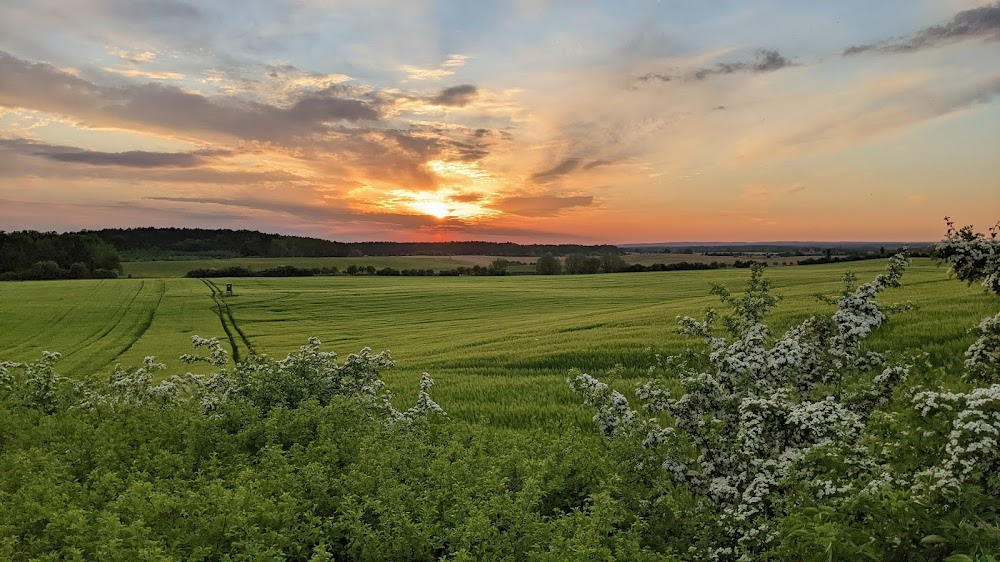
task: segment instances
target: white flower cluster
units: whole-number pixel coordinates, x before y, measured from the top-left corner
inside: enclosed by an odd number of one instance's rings
[[[862,341],[887,318],[874,298],[886,288],[897,286],[908,261],[903,254],[890,259],[886,272],[871,282],[845,292],[837,301],[838,309],[830,318],[810,318],[769,345],[770,333],[762,317],[778,303],[759,267],[752,268],[748,289],[739,299],[720,286],[712,289],[736,314],[723,318],[730,339],[717,335],[714,325],[720,315],[710,309],[701,321],[686,317],[679,319],[681,333],[699,336],[708,344],[710,371],[684,370],[676,373],[685,392],[676,399],[657,379],[640,386],[636,392],[646,414],[667,414],[673,426],[663,427],[657,418],[642,419],[621,394],[588,374],[572,373],[569,385],[583,396],[584,403],[596,409],[595,421],[607,437],[634,437],[645,449],[658,450],[664,470],[715,505],[732,542],[705,554],[716,558],[751,559],[773,538],[772,520],[783,502],[782,485],[794,467],[807,456],[821,453],[834,444],[853,444],[863,432],[868,417],[891,397],[894,388],[906,380],[910,367],[884,367],[884,357],[861,349]],[[814,484],[817,497],[844,495],[855,490],[854,484],[819,478]],[[851,374],[852,392],[845,392],[843,382]],[[683,453],[692,447],[697,452],[691,457]]]
[[[1000,382],[1000,313],[992,317],[984,318],[977,327],[979,338],[965,352],[966,379],[990,382]]]
[[[213,374],[174,376],[155,384],[156,375],[167,367],[146,356],[142,365],[131,370],[118,365],[108,380],[102,383],[72,381],[55,373],[54,366],[60,357],[58,353],[45,352],[38,363],[0,363],[0,388],[22,385],[25,391],[16,390],[32,404],[52,412],[57,406],[57,388],[74,387],[67,398],[70,407],[112,407],[159,404],[168,405],[195,403],[207,414],[215,414],[226,403],[236,399],[242,400],[264,411],[277,407],[295,407],[310,399],[326,405],[334,396],[348,396],[381,413],[386,420],[412,422],[431,414],[444,414],[443,410],[428,394],[433,381],[428,374],[423,373],[416,406],[401,412],[391,404],[392,395],[380,377],[393,364],[388,352],[373,353],[369,347],[351,355],[342,363],[337,362],[335,353],[321,351],[319,339],[310,338],[308,344],[278,362],[256,354],[227,370],[229,356],[217,339],[192,336],[194,347],[209,349],[208,356],[185,354],[181,359],[187,363],[206,362],[217,368]],[[11,373],[14,369],[23,375],[16,381]]]
[[[924,391],[916,393],[913,399],[914,406],[925,418],[942,417],[947,420],[946,427],[950,428],[942,453],[942,460],[936,465],[918,474],[918,482],[915,487],[919,491],[957,490],[969,479],[977,475],[987,477],[992,474],[1000,460],[1000,383],[987,387],[974,389],[963,393]]]
[[[948,263],[953,273],[959,278],[970,283],[979,282],[988,290],[1000,296],[1000,226],[1000,222],[989,229],[989,236],[974,232],[972,226],[966,226],[956,229],[954,223],[945,217],[948,227],[947,238],[934,246],[935,256]]]

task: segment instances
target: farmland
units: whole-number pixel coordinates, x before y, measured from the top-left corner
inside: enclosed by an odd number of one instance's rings
[[[617,377],[639,380],[656,355],[677,353],[695,342],[675,334],[676,315],[697,315],[718,301],[708,293],[711,283],[722,283],[739,290],[748,275],[746,270],[726,270],[580,276],[537,276],[430,278],[333,277],[216,279],[211,284],[197,279],[169,278],[188,266],[180,262],[147,262],[133,265],[136,278],[159,273],[163,278],[5,283],[0,287],[0,360],[33,360],[45,349],[65,354],[58,370],[70,376],[109,372],[115,364],[137,365],[149,354],[168,364],[168,374],[187,372],[176,357],[191,350],[190,335],[217,337],[243,358],[252,346],[256,352],[281,357],[316,335],[327,349],[346,355],[365,347],[391,350],[397,367],[385,377],[391,388],[407,400],[415,393],[420,372],[428,371],[438,381],[432,394],[453,419],[504,428],[520,429],[542,425],[590,425],[590,415],[564,383],[568,369],[577,368],[602,376],[613,369]],[[945,269],[918,258],[903,278],[904,288],[887,292],[885,302],[912,301],[920,312],[896,312],[872,339],[877,348],[929,353],[935,362],[961,362],[962,350],[974,339],[968,329],[996,309],[996,301],[974,288],[949,279]],[[769,320],[777,332],[817,312],[832,312],[833,306],[818,302],[813,295],[839,292],[843,271],[852,270],[864,281],[885,267],[882,260],[849,264],[780,268],[766,272],[784,299]],[[422,258],[432,267],[449,267],[450,258]],[[218,289],[228,281],[235,283],[234,295],[223,298]],[[623,390],[635,383],[622,381]],[[378,258],[362,258],[375,265]]]

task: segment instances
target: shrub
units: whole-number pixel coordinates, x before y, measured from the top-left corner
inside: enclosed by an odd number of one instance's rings
[[[680,318],[681,332],[705,340],[707,354],[671,357],[650,372],[669,371],[635,389],[642,409],[632,409],[626,396],[588,374],[573,372],[568,383],[596,412],[594,419],[603,435],[629,445],[624,456],[629,479],[646,483],[647,502],[666,506],[693,524],[673,530],[670,543],[697,558],[750,560],[771,556],[793,559],[900,559],[974,556],[1000,549],[1000,518],[991,499],[1000,496],[1000,451],[1000,384],[968,390],[926,389],[908,382],[919,372],[918,380],[943,380],[918,357],[896,364],[863,346],[865,339],[887,319],[875,296],[898,284],[908,261],[901,254],[890,259],[885,273],[856,288],[849,273],[832,317],[812,317],[773,341],[762,318],[778,301],[760,265],[753,265],[747,290],[738,298],[719,285],[711,291],[734,311],[725,317],[710,309],[702,320]],[[950,262],[963,280],[981,280],[992,290],[995,245],[981,236],[951,229],[938,254]],[[967,380],[995,377],[998,316],[980,324],[980,338],[966,353]]]

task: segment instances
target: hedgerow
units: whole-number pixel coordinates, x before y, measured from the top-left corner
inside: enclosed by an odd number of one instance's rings
[[[698,524],[688,533],[675,534],[670,544],[696,558],[723,560],[775,558],[900,559],[986,556],[1000,551],[1000,456],[996,442],[1000,431],[1000,385],[997,376],[998,316],[984,320],[978,329],[981,336],[966,352],[965,372],[953,378],[937,371],[920,356],[894,360],[864,347],[865,339],[887,319],[877,295],[899,285],[908,260],[902,253],[890,259],[884,274],[855,288],[850,274],[833,316],[812,317],[775,339],[762,319],[779,301],[760,267],[753,267],[747,289],[739,298],[718,285],[711,291],[733,310],[725,317],[710,309],[702,320],[680,318],[681,333],[701,338],[707,345],[706,353],[670,357],[650,373],[660,375],[634,390],[641,407],[634,410],[625,395],[586,373],[573,373],[568,382],[596,412],[594,419],[603,435],[626,442],[634,449],[632,472],[657,482],[644,501],[666,505]],[[956,231],[949,222],[949,234],[937,252],[963,280],[981,282],[998,293],[996,230],[989,239],[968,227]],[[940,380],[963,380],[989,386],[939,388]]]

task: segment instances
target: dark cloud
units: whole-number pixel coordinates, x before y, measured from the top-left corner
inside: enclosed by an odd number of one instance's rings
[[[54,113],[73,116],[90,123],[122,125],[141,125],[174,131],[199,131],[221,133],[251,140],[272,140],[320,133],[328,130],[331,122],[373,121],[380,119],[380,108],[377,100],[340,97],[333,89],[308,94],[287,108],[223,98],[211,98],[172,86],[158,84],[126,85],[117,87],[101,86],[82,79],[43,63],[30,63],[0,51],[0,106],[23,107]]]
[[[663,82],[668,82],[678,79],[701,80],[718,75],[726,75],[738,73],[762,73],[774,71],[796,65],[793,61],[774,50],[762,49],[755,51],[753,60],[743,61],[718,63],[714,66],[701,68],[685,74],[673,75],[655,72],[650,72],[636,78],[637,82],[646,83],[654,81]]]
[[[638,81],[643,82],[647,82],[655,80],[657,81],[666,82],[673,80],[673,77],[668,75],[652,72],[650,72],[637,78]]]
[[[776,51],[763,49],[756,52],[754,60],[725,63],[718,63],[714,67],[698,69],[691,75],[698,81],[714,75],[724,75],[743,72],[758,73],[770,72],[794,65],[793,62]]]
[[[479,201],[482,199],[482,195],[473,193],[465,193],[463,194],[453,195],[449,197],[450,200],[455,202],[470,203],[474,203]]]
[[[869,44],[847,47],[843,52],[843,57],[869,52],[878,52],[891,53],[908,52],[952,43],[971,38],[981,38],[987,40],[1000,40],[1000,2],[959,12],[946,23],[926,28],[906,37],[893,38]]]
[[[476,86],[467,84],[450,87],[443,90],[437,95],[427,100],[434,105],[454,107],[463,107],[473,101],[478,95],[478,90]]]
[[[578,158],[567,158],[554,166],[545,170],[536,173],[532,175],[532,179],[538,182],[548,182],[573,172],[581,166],[582,161]]]
[[[595,199],[591,196],[573,196],[540,195],[536,196],[515,196],[502,199],[494,202],[491,207],[503,212],[525,217],[547,217],[557,215],[570,208],[591,206]]]
[[[417,228],[437,224],[439,219],[424,214],[376,213],[366,213],[341,207],[313,205],[282,200],[265,199],[252,196],[235,198],[215,197],[191,197],[152,196],[143,198],[146,200],[179,203],[213,205],[290,215],[301,221],[320,223],[336,227],[336,222],[347,223],[369,223],[409,228]]]
[[[307,183],[305,178],[283,170],[227,170],[210,167],[216,157],[229,156],[237,153],[227,150],[205,150],[183,153],[163,153],[140,151],[132,151],[117,153],[90,151],[74,147],[53,145],[18,138],[0,139],[0,177],[8,178],[28,176],[71,179],[107,179],[111,180],[243,185],[279,182],[295,182],[297,186]]]
[[[615,162],[608,160],[595,160],[585,164],[582,168],[584,170],[590,170],[596,168],[611,165]]]
[[[88,151],[70,151],[68,152],[39,152],[35,154],[46,158],[62,162],[79,163],[100,166],[119,166],[141,168],[155,168],[168,167],[189,168],[203,164],[205,160],[202,156],[190,153],[164,153],[140,151],[130,151],[115,153]]]
[[[559,178],[577,171],[588,171],[600,167],[615,164],[610,160],[594,160],[587,162],[579,158],[566,158],[550,168],[543,170],[532,175],[531,177],[535,182],[544,183],[550,182]]]

